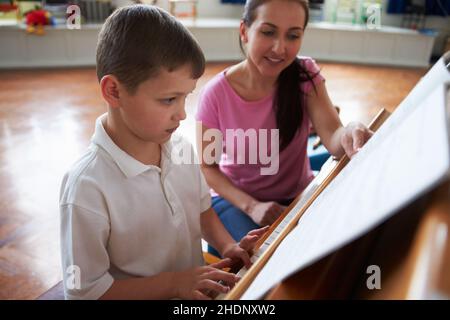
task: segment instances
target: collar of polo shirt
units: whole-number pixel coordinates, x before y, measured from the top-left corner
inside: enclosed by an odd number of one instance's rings
[[[172,143],[170,140],[162,145],[161,164],[161,168],[153,165],[147,165],[137,160],[128,154],[116,145],[106,132],[103,126],[102,121],[106,116],[106,112],[96,120],[95,128],[95,132],[92,138],[92,143],[104,149],[110,156],[127,178],[135,177],[149,170],[155,170],[166,175],[171,166],[171,159]]]

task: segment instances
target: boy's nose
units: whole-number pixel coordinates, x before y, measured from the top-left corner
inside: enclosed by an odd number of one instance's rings
[[[187,114],[186,116],[185,106],[183,104],[177,111],[175,115],[175,117],[177,121],[181,121],[185,119],[186,119]]]

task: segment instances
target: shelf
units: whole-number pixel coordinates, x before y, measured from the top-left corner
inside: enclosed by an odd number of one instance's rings
[[[323,22],[314,22],[308,25],[300,54],[312,57],[319,60],[355,63],[392,65],[418,67],[428,67],[436,34],[431,33],[423,34],[413,30],[384,26],[379,29],[372,30],[360,25],[335,24]],[[93,24],[83,25],[80,30],[68,30],[65,25],[51,26],[45,26],[45,36],[30,35],[25,32],[25,25],[0,20],[0,68],[37,67],[95,66],[95,52],[98,34],[102,24]],[[236,19],[199,19],[188,18],[179,20],[193,33],[205,54],[207,61],[226,61],[239,60],[243,58],[239,45],[239,27],[240,21]]]

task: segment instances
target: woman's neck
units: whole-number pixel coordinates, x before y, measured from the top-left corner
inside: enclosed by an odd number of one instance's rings
[[[272,91],[275,86],[277,81],[277,77],[266,77],[262,75],[254,64],[248,58],[239,64],[242,74],[242,78],[248,85],[248,89],[258,91]]]
[[[230,84],[238,95],[246,101],[256,101],[266,97],[273,93],[276,88],[276,79],[269,79],[261,75],[255,66],[245,60],[240,63],[231,67],[226,73],[226,77]]]

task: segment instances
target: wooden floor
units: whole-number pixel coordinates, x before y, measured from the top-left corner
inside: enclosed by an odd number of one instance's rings
[[[61,178],[67,169],[85,149],[93,132],[95,118],[105,111],[105,105],[100,96],[94,68],[83,69],[24,71],[0,71],[0,299],[35,299],[61,280],[59,249],[59,224],[58,197]],[[392,112],[427,70],[400,69],[321,63],[322,73],[326,77],[328,90],[334,103],[341,107],[341,117],[344,123],[355,120],[368,123],[382,106]],[[208,64],[206,73],[199,81],[196,92],[187,99],[187,118],[180,129],[192,142],[194,138],[194,115],[198,93],[208,79],[230,64]]]

